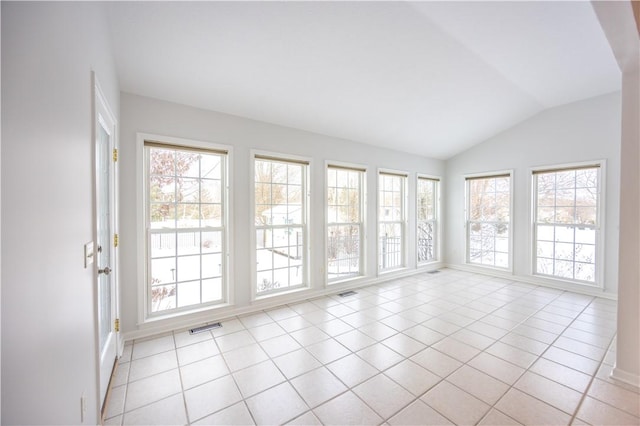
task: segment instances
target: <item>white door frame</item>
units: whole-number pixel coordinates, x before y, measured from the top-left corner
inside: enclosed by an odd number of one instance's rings
[[[117,151],[117,122],[100,87],[98,80],[94,72],[92,72],[93,104],[93,144],[94,154],[93,158],[94,182],[94,220],[93,239],[96,243],[94,245],[94,259],[98,259],[98,182],[98,163],[97,140],[100,121],[108,123],[110,128],[110,142],[109,153],[113,153],[113,161],[110,161],[110,192],[109,196],[110,212],[110,227],[113,234],[110,238],[109,248],[110,252],[110,263],[109,267],[112,271],[109,275],[112,287],[111,298],[111,311],[112,319],[119,318],[119,281],[118,252],[112,239],[118,232],[118,210],[117,206],[118,194]],[[96,341],[97,383],[96,391],[97,397],[98,418],[101,418],[101,413],[106,397],[110,379],[115,360],[122,354],[123,348],[122,334],[114,330],[112,335],[115,351],[113,360],[102,360],[102,355],[100,347],[99,311],[98,288],[99,276],[98,269],[106,267],[95,260],[94,265],[94,296]],[[105,367],[101,366],[105,363]]]

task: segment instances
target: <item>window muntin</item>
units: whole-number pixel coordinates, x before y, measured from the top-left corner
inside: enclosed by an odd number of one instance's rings
[[[471,264],[508,269],[510,265],[510,233],[511,211],[511,174],[466,178],[467,190],[467,262]]]
[[[378,269],[381,271],[396,269],[404,266],[405,238],[405,192],[407,176],[383,172],[379,172],[378,217]]]
[[[417,182],[416,198],[417,208],[417,259],[419,264],[422,263],[432,262],[437,260],[437,236],[438,225],[437,221],[438,207],[437,203],[439,179],[429,178],[419,176]]]
[[[598,245],[601,227],[599,211],[600,199],[600,165],[592,166],[535,171],[533,175],[534,197],[534,274],[548,276],[583,283],[596,284],[598,269]]]
[[[306,192],[308,163],[256,156],[254,168],[255,200],[254,218],[256,245],[256,294],[260,295],[282,291],[306,285],[306,272],[307,222],[306,218],[307,202]]]
[[[327,267],[328,281],[333,282],[362,275],[364,226],[363,216],[363,208],[364,202],[363,191],[365,170],[329,165],[327,169]]]
[[[226,261],[227,197],[226,170],[227,152],[182,147],[152,142],[144,142],[146,180],[145,203],[145,217],[147,236],[146,298],[148,315],[155,316],[190,310],[223,302],[226,298],[227,265]]]

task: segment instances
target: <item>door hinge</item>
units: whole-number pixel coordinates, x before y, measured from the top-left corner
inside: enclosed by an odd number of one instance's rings
[[[113,150],[113,161],[116,162],[118,161],[118,150],[119,149],[115,148]]]
[[[117,317],[114,321],[114,330],[115,332],[119,332],[120,330],[120,321]]]
[[[114,234],[114,238],[113,242],[114,248],[117,247],[118,247],[119,241],[119,236],[116,232],[116,234]]]

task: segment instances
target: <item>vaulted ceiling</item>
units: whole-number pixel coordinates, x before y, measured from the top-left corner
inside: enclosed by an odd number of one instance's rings
[[[590,2],[312,2],[115,2],[108,5],[112,41],[120,84],[123,91],[440,159],[448,158],[548,108],[620,90],[620,72]]]

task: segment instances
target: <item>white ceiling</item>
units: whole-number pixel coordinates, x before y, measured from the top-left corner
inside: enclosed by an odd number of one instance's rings
[[[547,108],[619,90],[621,82],[618,66],[589,2],[116,2],[108,5],[113,47],[122,91],[152,97],[444,160]]]

